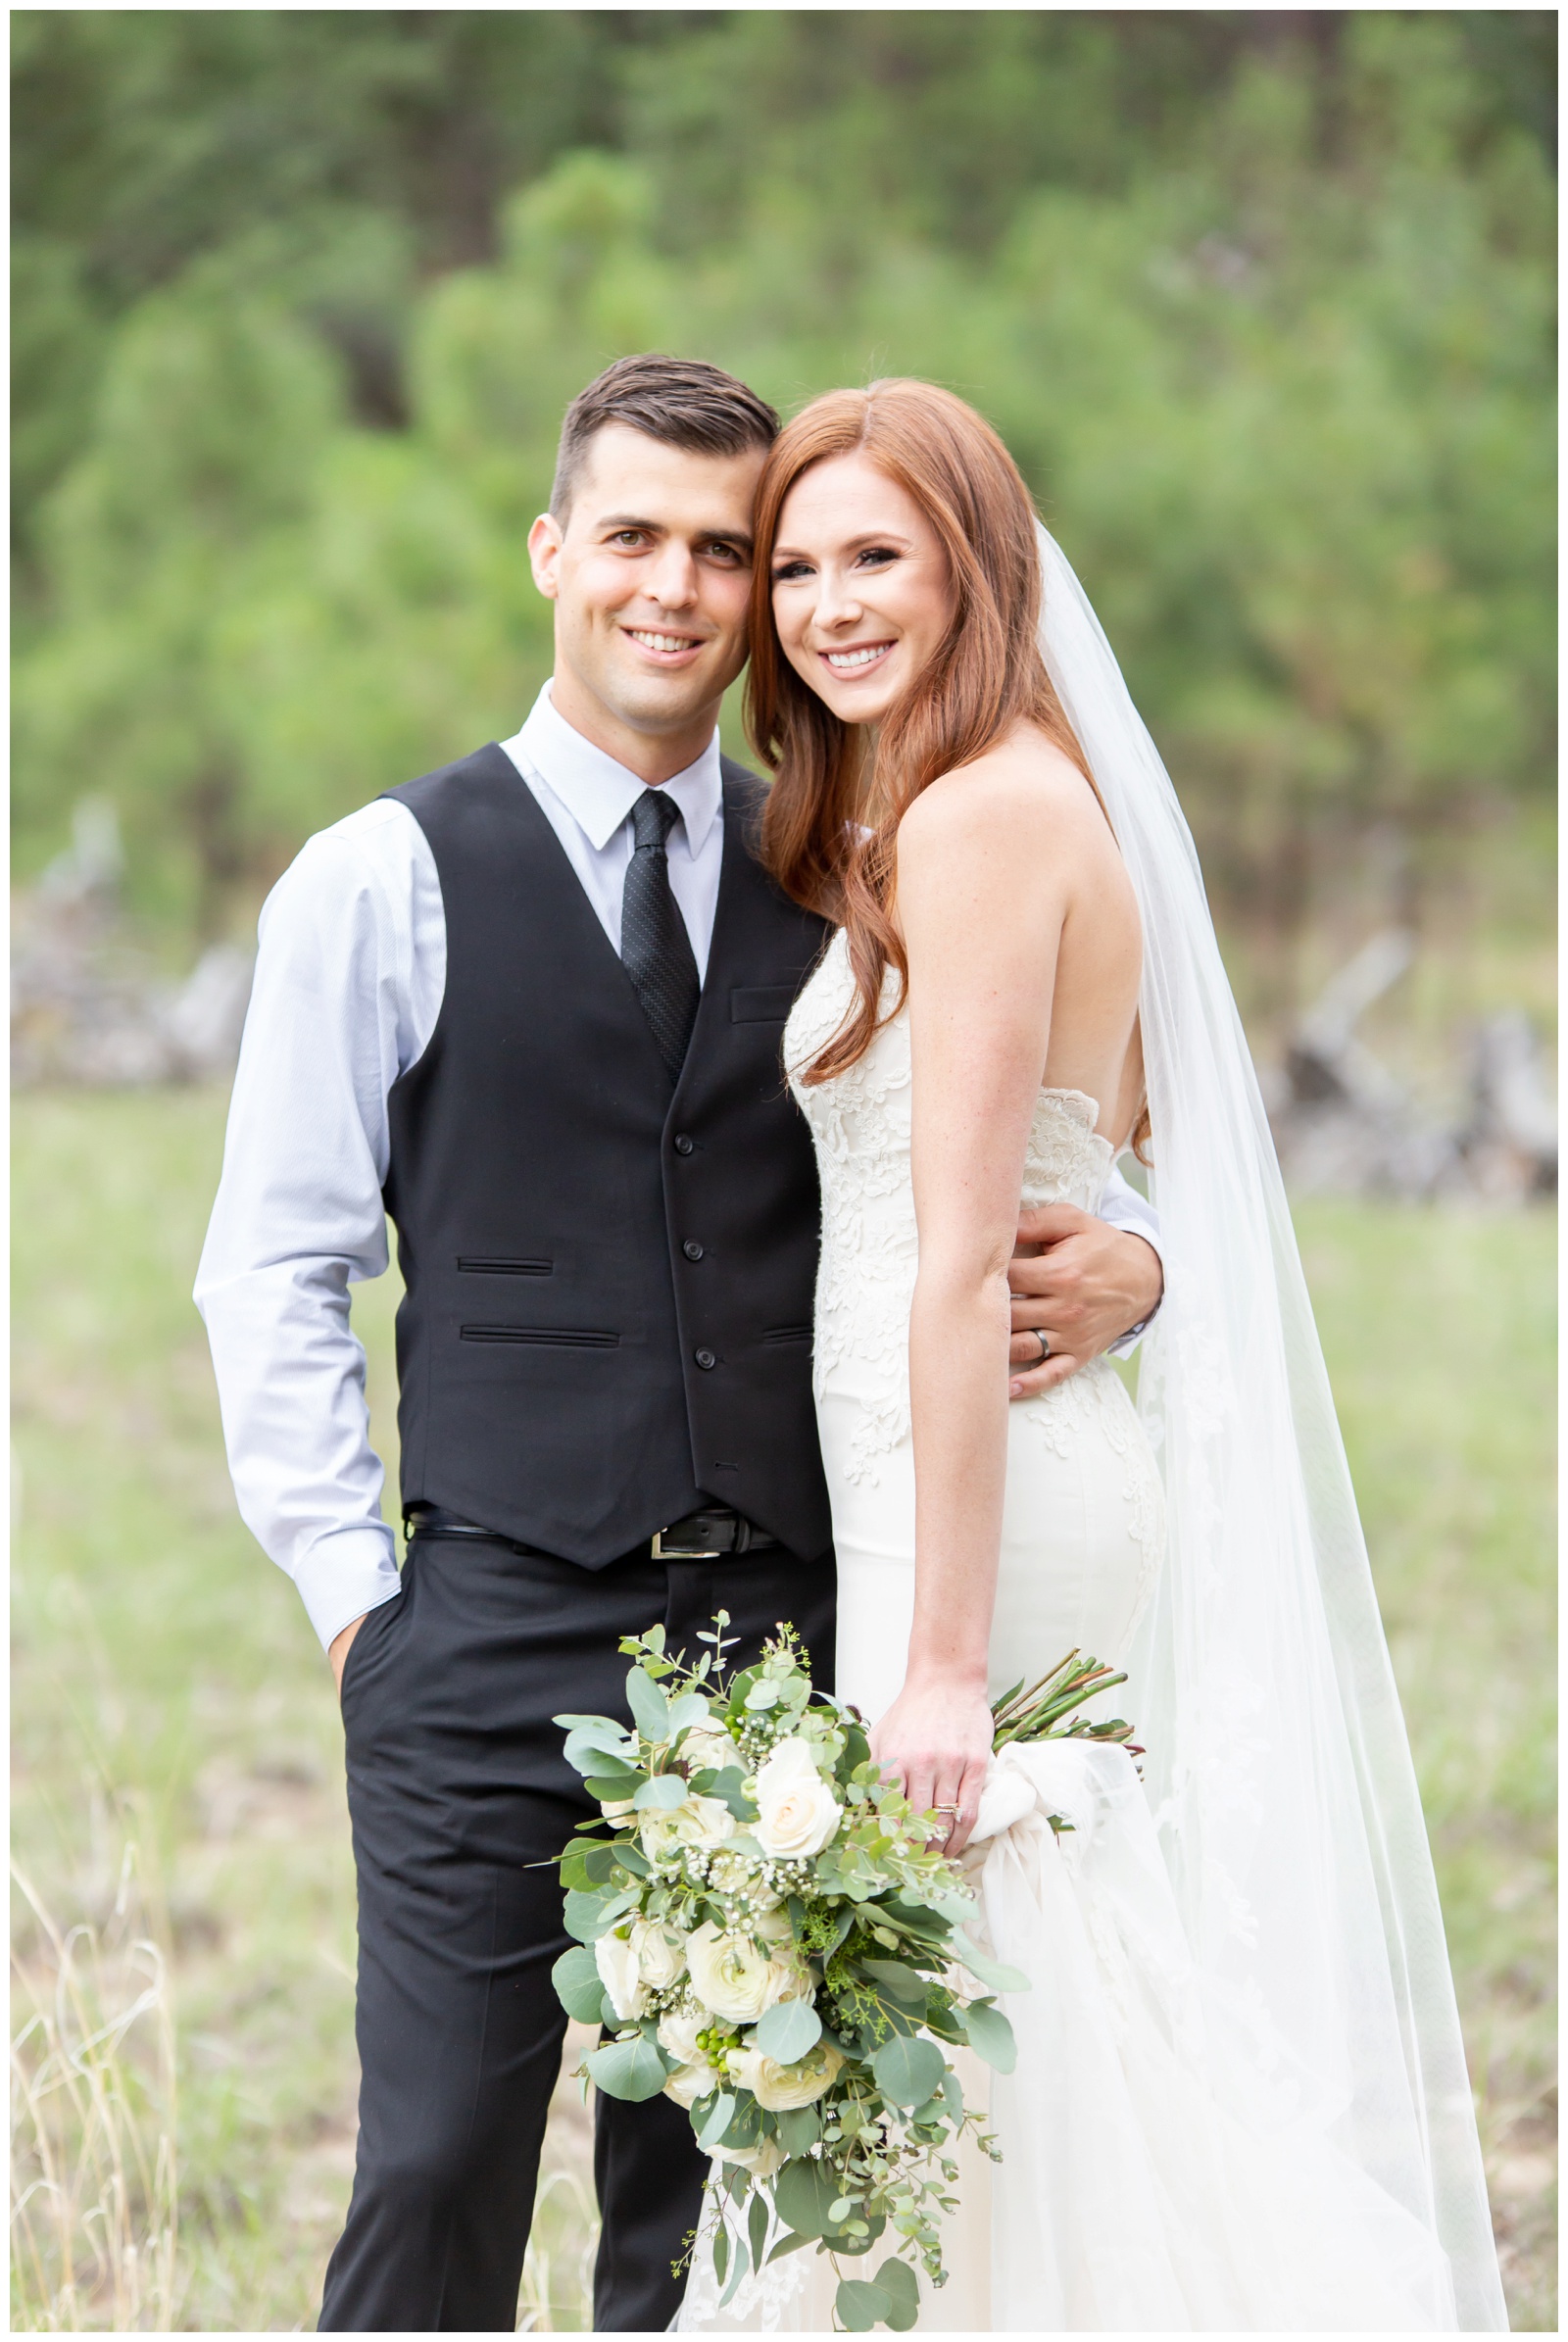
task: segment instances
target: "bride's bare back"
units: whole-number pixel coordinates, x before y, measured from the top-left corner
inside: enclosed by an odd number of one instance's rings
[[[1143,1099],[1143,1066],[1136,1020],[1143,949],[1136,899],[1101,803],[1081,771],[1034,726],[1025,724],[982,758],[935,783],[911,808],[900,832],[902,861],[907,842],[938,847],[955,826],[986,825],[994,831],[994,852],[1011,874],[1005,897],[988,907],[1023,940],[1034,938],[1042,972],[1050,970],[1048,1040],[1039,1081],[1046,1088],[1076,1091],[1097,1101],[1099,1133],[1119,1147],[1127,1142]]]

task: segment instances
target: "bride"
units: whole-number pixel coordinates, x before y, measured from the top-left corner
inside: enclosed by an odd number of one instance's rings
[[[993,1950],[1032,1984],[1007,1998],[1019,2058],[990,2103],[1002,2163],[967,2162],[945,2246],[951,2282],[920,2305],[925,2331],[1503,2330],[1505,2318],[1430,1856],[1347,1471],[1267,1129],[1178,804],[1091,610],[999,439],[962,401],[922,382],[893,381],[816,399],[777,440],[760,487],[750,728],[774,772],[762,848],[779,884],[838,927],[786,1030],[786,1064],[819,1154],[824,1231],[816,1308],[816,1391],[839,1567],[838,1689],[874,1723],[873,1751],[917,1807],[936,1809],[978,1891]],[[1020,1199],[1093,1207],[1116,1154],[1130,1145],[1154,1167],[1167,1294],[1146,1343],[1137,1410],[1105,1359],[1045,1393],[1007,1405],[1008,1260]],[[1124,1747],[1066,1741],[991,1756],[991,1700],[1077,1648],[1129,1670],[1118,1703],[1147,1746],[1141,1777]],[[765,2268],[721,2313],[699,2252],[681,2327],[829,2331],[834,2272],[809,2252]]]

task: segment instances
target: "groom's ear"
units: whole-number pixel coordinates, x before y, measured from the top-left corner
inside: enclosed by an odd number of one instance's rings
[[[555,602],[560,592],[560,561],[563,544],[563,529],[555,515],[547,512],[536,518],[529,532],[527,543],[533,578],[540,594]]]

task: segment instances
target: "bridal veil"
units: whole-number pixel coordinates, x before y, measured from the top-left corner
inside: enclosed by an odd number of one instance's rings
[[[1042,526],[1042,653],[1102,797],[1140,903],[1144,932],[1141,1018],[1167,1294],[1145,1345],[1139,1405],[1163,1469],[1169,1523],[1168,1562],[1134,1653],[1128,1712],[1137,1719],[1155,1826],[1201,1986],[1210,2068],[1221,2097],[1253,2132],[1306,2132],[1335,2149],[1430,2230],[1452,2275],[1451,2328],[1507,2330],[1449,1964],[1418,1791],[1344,1450],[1267,1120],[1212,926],[1193,841],[1170,781],[1087,598],[1055,542]]]

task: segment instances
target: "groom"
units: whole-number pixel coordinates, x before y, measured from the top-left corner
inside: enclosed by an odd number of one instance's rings
[[[745,662],[753,493],[778,418],[753,392],[712,366],[648,356],[612,366],[567,410],[550,509],[528,539],[536,583],[555,604],[556,670],[518,735],[396,790],[310,841],[267,903],[221,1179],[196,1291],[212,1342],[231,1469],[246,1522],[297,1583],[340,1683],[359,1898],[360,2138],[349,2220],[326,2272],[323,2330],[511,2330],[564,2024],[549,1973],[566,1941],[552,1858],[589,1807],[550,1718],[560,1710],[624,1712],[618,1637],[660,1625],[678,1648],[725,1608],[742,1662],[790,1618],[826,1681],[833,1651],[834,1559],[809,1382],[818,1201],[810,1140],[780,1077],[781,1027],[827,931],[774,889],[752,852],[762,784],[718,752],[718,702]],[[605,2224],[594,2287],[597,2330],[661,2330],[681,2294],[669,2268],[697,2215],[704,2169],[683,2111],[663,2100],[596,2105],[595,2173]],[[1081,1361],[1150,1315],[1161,1289],[1148,1207],[1119,1189],[1100,1222],[1061,1208],[1025,1233],[1058,1241],[1016,1266],[1015,1378],[1050,1347]],[[406,1565],[384,1524],[346,1288],[384,1269],[390,1215],[406,1290],[397,1320]]]

